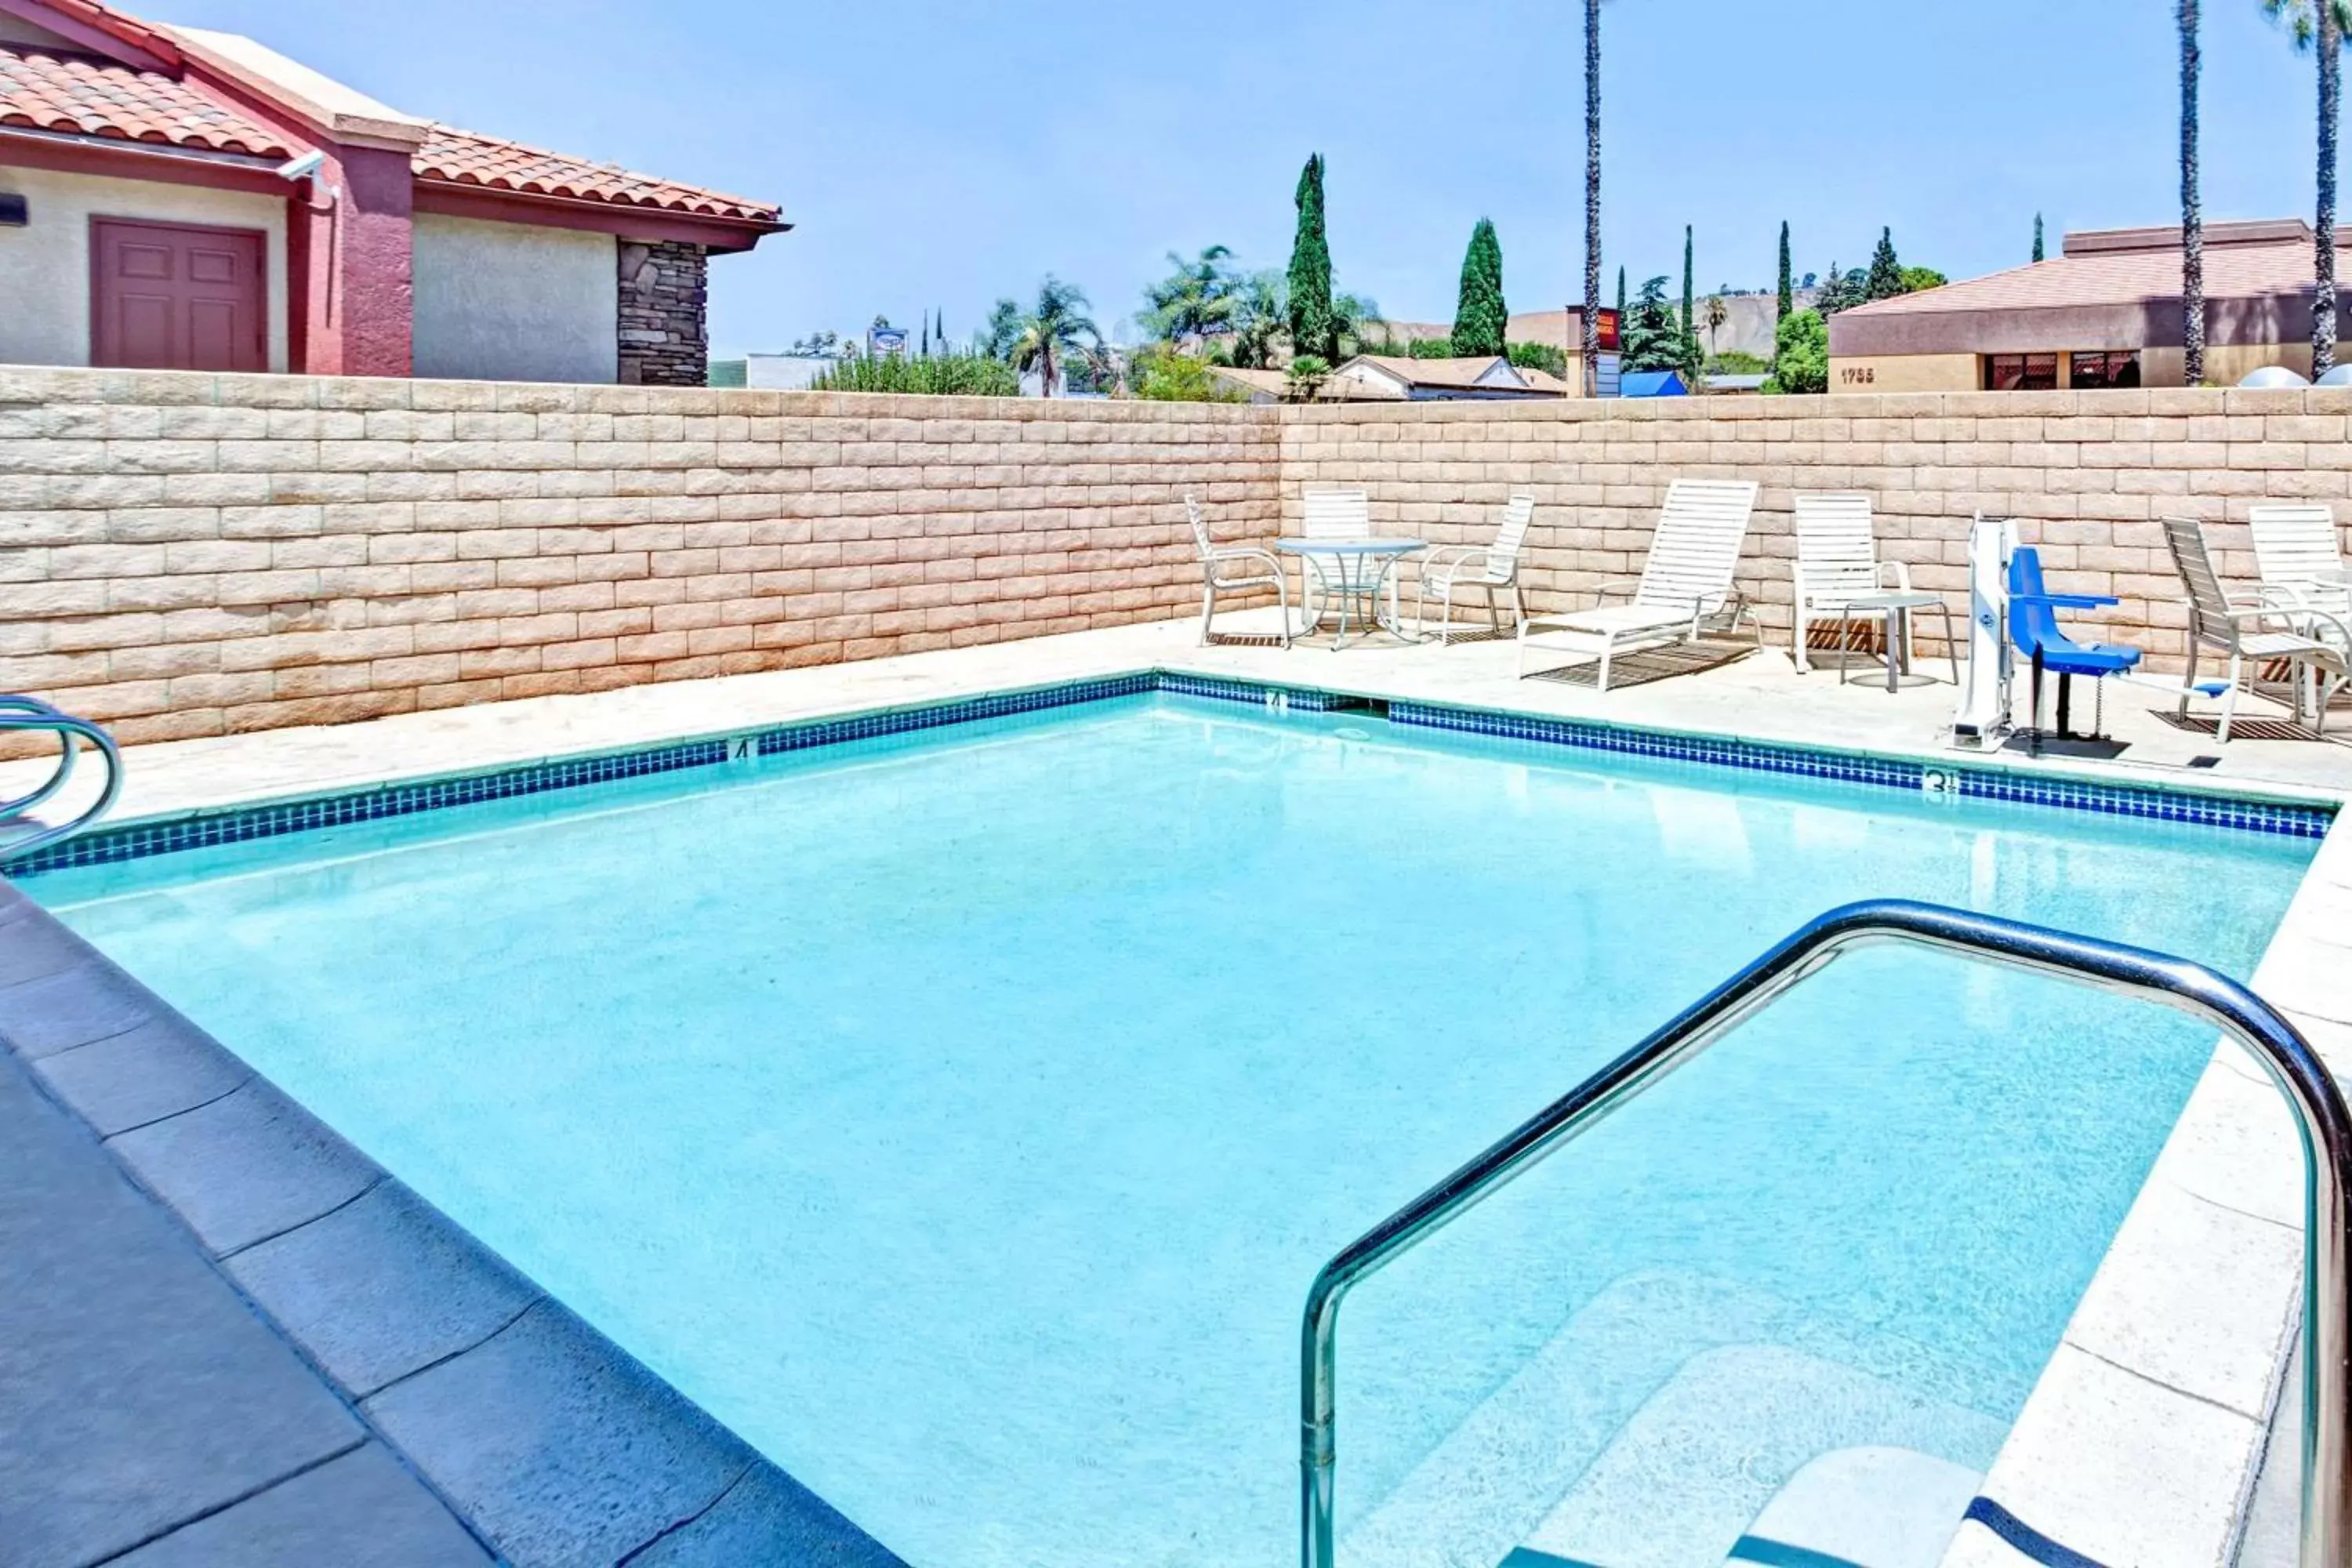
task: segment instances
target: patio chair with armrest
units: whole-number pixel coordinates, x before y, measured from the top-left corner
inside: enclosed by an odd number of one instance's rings
[[[2060,680],[2057,702],[2057,739],[2100,739],[2101,713],[2098,698],[2102,689],[2095,685],[2094,730],[2090,737],[2075,737],[2070,731],[2071,679],[2079,674],[2096,681],[2134,669],[2142,658],[2142,650],[2124,646],[2078,643],[2059,626],[2054,613],[2060,609],[2093,609],[2115,605],[2121,601],[2112,596],[2052,594],[2045,588],[2037,548],[2020,545],[2011,555],[2008,588],[2009,623],[2013,644],[2031,662],[2032,742],[2037,748],[2043,735],[2041,727],[2044,675],[2056,674]]]
[[[2248,516],[2265,600],[2284,605],[2310,604],[2341,616],[2352,611],[2352,576],[2340,552],[2332,509],[2324,503],[2279,503],[2255,505]]]
[[[2191,695],[2220,695],[2223,704],[2217,730],[2218,742],[2227,744],[2240,689],[2252,689],[2264,664],[2284,661],[2292,668],[2290,706],[2300,722],[2307,688],[2315,698],[2314,731],[2323,733],[2328,701],[2347,681],[2347,647],[2352,647],[2352,632],[2343,617],[2313,603],[2283,603],[2272,596],[2266,573],[2265,595],[2254,598],[2227,591],[2215,571],[2201,525],[2192,519],[2164,519],[2168,545],[2189,594],[2189,657],[2178,711],[2185,718]],[[2198,683],[2197,669],[2200,651],[2209,647],[2228,656],[2227,681]]]
[[[1837,621],[1842,638],[1853,620],[1879,619],[1892,628],[1895,614],[1884,608],[1855,608],[1856,603],[1893,592],[1908,594],[1912,587],[1906,563],[1879,557],[1870,495],[1851,493],[1798,493],[1793,498],[1797,550],[1792,574],[1794,629],[1792,653],[1798,673],[1810,671],[1809,631],[1815,623]]]
[[[1196,497],[1189,492],[1183,500],[1203,578],[1203,600],[1199,641],[1203,647],[1210,641],[1213,618],[1220,593],[1266,586],[1275,588],[1281,617],[1280,637],[1283,647],[1290,647],[1291,636],[1287,605],[1287,584],[1279,561],[1271,551],[1250,545],[1216,545],[1213,541],[1202,510]]]
[[[1414,623],[1426,635],[1426,605],[1433,589],[1441,603],[1441,618],[1437,637],[1441,647],[1450,645],[1455,591],[1476,586],[1484,593],[1491,630],[1501,631],[1497,590],[1507,590],[1514,611],[1514,632],[1526,617],[1517,572],[1536,501],[1532,493],[1519,492],[1511,495],[1494,539],[1486,545],[1451,545],[1433,548],[1422,558]]]

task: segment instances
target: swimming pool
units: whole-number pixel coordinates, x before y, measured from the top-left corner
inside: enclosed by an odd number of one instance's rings
[[[1297,1308],[1313,1269],[1355,1235],[1807,917],[1863,895],[1928,898],[2184,952],[2244,975],[2311,854],[2297,839],[1892,792],[1393,727],[1360,713],[1310,716],[1150,695],[714,768],[38,877],[28,889],[344,1133],[901,1554],[920,1566],[1279,1562],[1292,1550]],[[2069,987],[1889,951],[1853,958],[1358,1293],[1342,1345],[1341,1560],[1491,1564],[1528,1538],[1607,1565],[1716,1560],[1780,1481],[1822,1451],[1884,1443],[1983,1469],[2051,1350],[2211,1047],[2210,1029]]]

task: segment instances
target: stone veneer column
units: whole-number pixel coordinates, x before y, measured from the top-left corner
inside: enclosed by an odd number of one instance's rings
[[[690,243],[623,240],[618,245],[619,292],[617,321],[619,381],[625,384],[703,386],[708,381],[707,292],[707,253],[703,247]]]

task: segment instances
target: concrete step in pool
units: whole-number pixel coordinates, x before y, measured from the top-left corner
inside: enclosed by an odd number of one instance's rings
[[[1694,1568],[1723,1562],[1751,1535],[1873,1568],[1917,1568],[1920,1540],[1948,1541],[2007,1429],[2004,1422],[1917,1392],[1902,1370],[1922,1363],[1916,1346],[1824,1329],[1794,1306],[1749,1287],[1656,1271],[1620,1279],[1586,1303],[1527,1363],[1476,1407],[1344,1536],[1340,1559],[1351,1568],[1491,1568],[1507,1561],[1516,1568]],[[1849,1519],[1843,1533],[1820,1525],[1826,1510]]]

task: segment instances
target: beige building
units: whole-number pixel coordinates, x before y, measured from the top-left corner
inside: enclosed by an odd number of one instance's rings
[[[1830,320],[1830,393],[2178,386],[2183,384],[2182,257],[2179,227],[2068,233],[2057,258],[1841,311]],[[2210,224],[2204,230],[2207,382],[2229,386],[2263,365],[2284,365],[2308,374],[2314,241],[2307,224],[2289,219]]]
[[[1570,384],[1538,369],[1513,365],[1503,355],[1422,360],[1398,356],[1358,355],[1341,364],[1322,381],[1315,401],[1328,403],[1556,398],[1570,395]],[[1250,402],[1263,405],[1289,401],[1290,383],[1286,372],[1213,366],[1209,374],[1226,388],[1246,394]]]
[[[1560,349],[1565,358],[1566,376],[1558,378],[1565,388],[1581,388],[1585,384],[1582,363],[1582,310],[1570,307],[1559,310],[1513,312],[1507,321],[1507,342],[1532,342]],[[1615,308],[1603,308],[1599,318],[1598,396],[1616,396],[1619,370],[1620,319]],[[1451,337],[1451,324],[1434,322],[1385,321],[1380,326],[1392,343],[1443,340]]]

